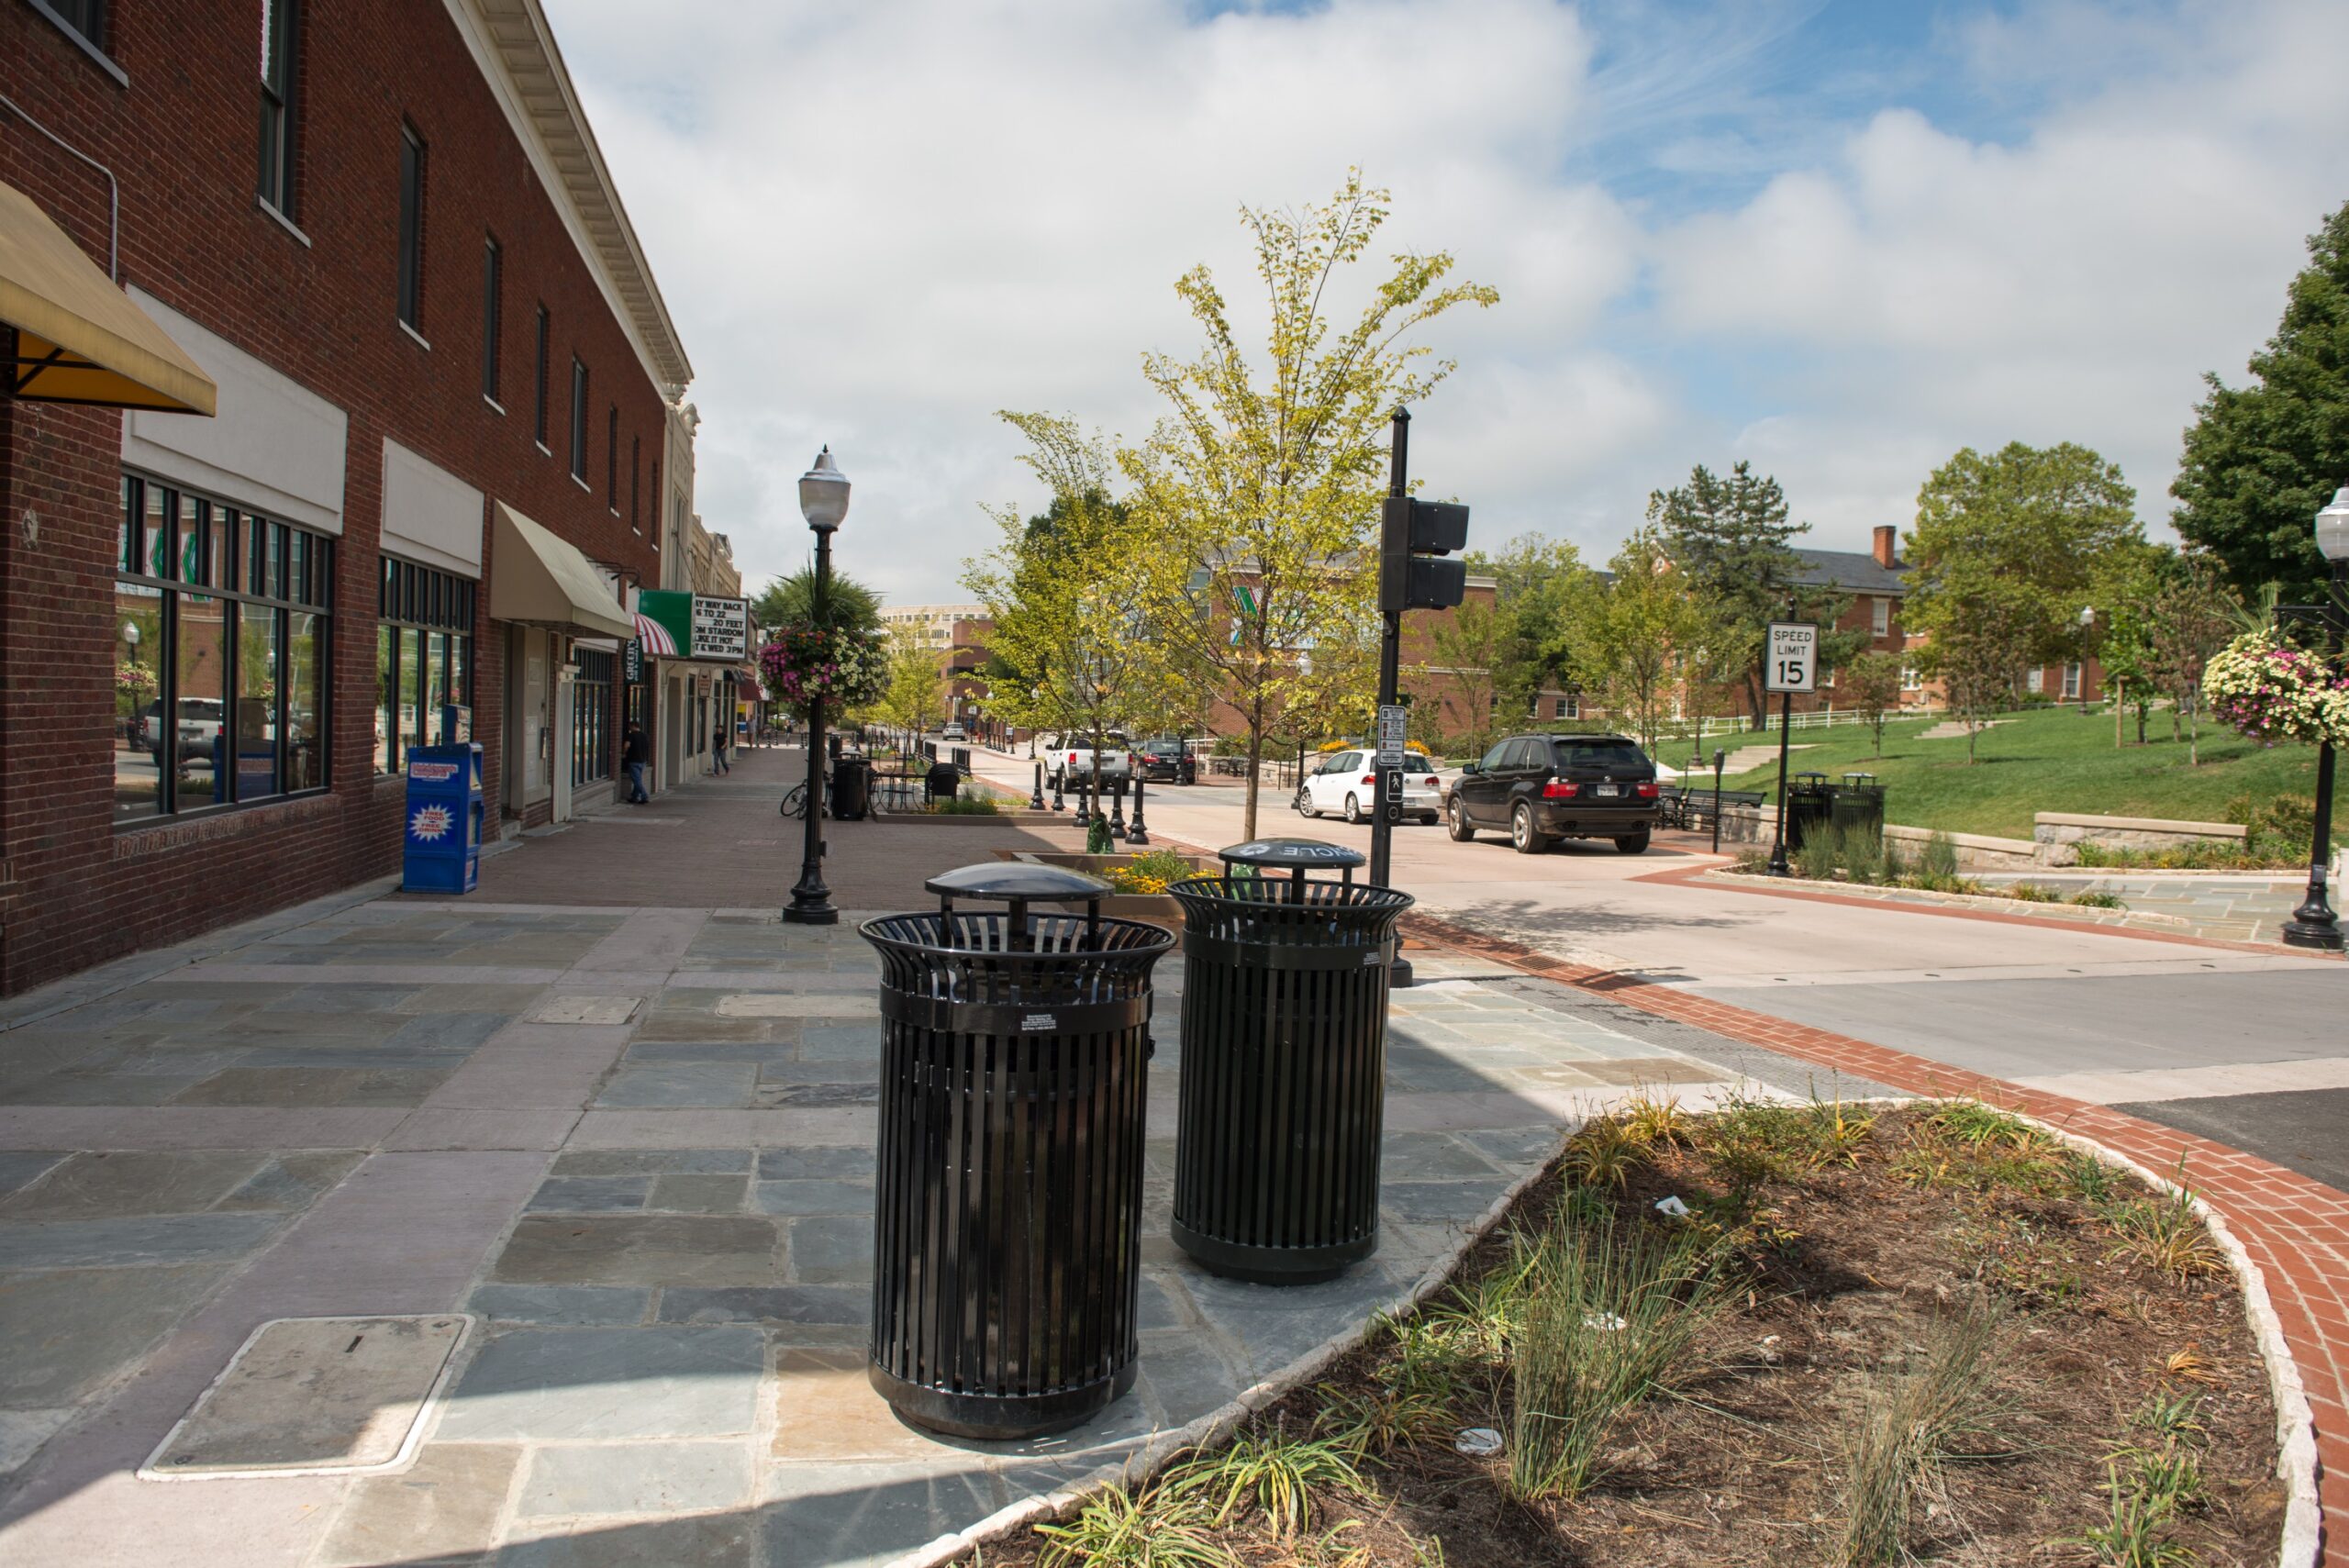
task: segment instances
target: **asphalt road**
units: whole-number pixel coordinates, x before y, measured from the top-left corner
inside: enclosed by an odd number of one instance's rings
[[[2084,925],[2076,930],[1960,917],[1889,906],[1852,906],[1651,879],[1652,873],[1709,862],[1699,845],[1663,837],[1647,855],[1623,856],[1608,844],[1564,844],[1542,856],[1517,856],[1493,834],[1475,844],[1453,843],[1442,829],[1404,825],[1395,831],[1395,882],[1431,912],[1585,964],[1611,969],[1976,1071],[2042,1084],[2188,1130],[2203,1131],[2340,1187],[2349,1177],[2349,964],[2293,954],[2145,938]],[[1243,837],[1239,788],[1206,785],[1151,789],[1146,817],[1156,835],[1212,848]],[[1283,791],[1260,795],[1258,834],[1296,834],[1368,848],[1369,829],[1292,814]],[[1029,762],[974,749],[979,773],[1026,788]]]

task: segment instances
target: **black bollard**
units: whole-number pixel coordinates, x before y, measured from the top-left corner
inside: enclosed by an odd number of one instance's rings
[[[1043,776],[1043,765],[1041,761],[1034,764],[1034,784],[1030,804],[1030,810],[1041,810],[1044,806],[1042,787]]]
[[[1110,834],[1113,840],[1124,840],[1128,835],[1122,809],[1127,780],[1121,776],[1111,779],[1109,787],[1112,804]]]
[[[1073,820],[1075,826],[1088,828],[1092,818],[1095,792],[1094,780],[1089,776],[1081,782],[1076,811]]]
[[[1052,798],[1050,808],[1057,812],[1066,809],[1063,796],[1064,771],[1054,774],[1052,784]]]
[[[1138,773],[1134,781],[1135,809],[1126,840],[1130,847],[1147,846],[1150,841],[1144,826],[1144,807],[1145,778]]]

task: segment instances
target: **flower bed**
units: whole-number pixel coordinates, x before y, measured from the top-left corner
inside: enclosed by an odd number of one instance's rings
[[[1742,1104],[1702,1118],[1649,1098],[1586,1128],[1432,1298],[1261,1414],[1219,1451],[1188,1455],[1141,1490],[1098,1493],[1073,1516],[986,1545],[987,1568],[1103,1564],[1586,1565],[1596,1568],[1711,1568],[1725,1563],[2273,1564],[2288,1507],[2269,1379],[2227,1261],[2182,1192],[2163,1192],[2015,1118],[1970,1101],[1879,1106]]]

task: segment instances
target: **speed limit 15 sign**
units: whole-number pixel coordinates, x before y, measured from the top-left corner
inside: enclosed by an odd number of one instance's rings
[[[1772,692],[1811,693],[1816,689],[1818,627],[1805,623],[1770,623],[1765,662],[1765,689]]]

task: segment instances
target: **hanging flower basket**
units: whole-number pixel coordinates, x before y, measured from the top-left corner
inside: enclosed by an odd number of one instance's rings
[[[2329,668],[2322,657],[2291,644],[2272,628],[2240,636],[2210,661],[2203,671],[2202,692],[2211,713],[2246,737],[2268,744],[2285,740],[2349,747],[2349,678]]]
[[[820,698],[836,713],[876,701],[885,683],[885,659],[877,639],[854,631],[802,622],[785,626],[759,652],[759,665],[771,697],[803,717],[814,700]]]

